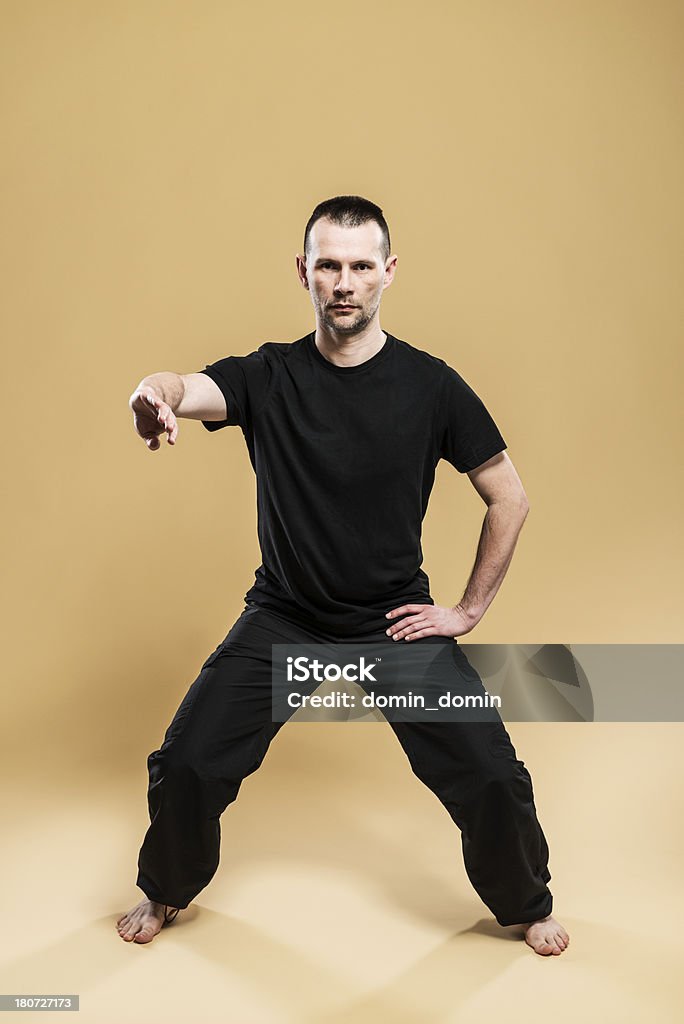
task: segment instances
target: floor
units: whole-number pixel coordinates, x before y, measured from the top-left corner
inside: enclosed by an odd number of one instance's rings
[[[559,723],[512,724],[508,727],[517,752],[532,774],[538,813],[550,845],[554,911],[571,935],[571,946],[559,957],[536,956],[513,929],[500,929],[471,887],[462,866],[459,832],[438,800],[415,778],[387,723],[291,723],[281,730],[259,771],[245,781],[237,801],[222,816],[223,846],[218,873],[196,901],[148,945],[124,943],[115,932],[115,919],[144,895],[135,886],[136,855],[146,827],[146,756],[158,739],[123,747],[118,765],[94,763],[46,773],[29,764],[3,772],[3,933],[0,993],[80,995],[79,1020],[101,1024],[120,1020],[244,1024],[423,1024],[493,1020],[637,1024],[680,1021],[684,997],[681,966],[682,852],[682,775],[679,754],[684,736],[681,724]],[[27,1011],[21,1020],[38,1019],[38,1013]]]

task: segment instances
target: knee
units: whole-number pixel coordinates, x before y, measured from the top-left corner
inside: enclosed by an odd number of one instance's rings
[[[201,778],[206,772],[206,767],[198,757],[194,755],[185,747],[176,743],[172,743],[154,751],[147,758],[148,771],[151,783],[159,782],[163,780],[185,780],[195,778]]]
[[[179,787],[198,785],[230,784],[238,782],[258,768],[265,754],[268,743],[255,744],[254,737],[235,742],[229,747],[214,751],[206,745],[202,746],[175,741],[163,745],[161,749],[152,752],[148,757],[148,770],[151,784],[163,781]]]
[[[476,786],[476,792],[478,796],[495,803],[518,802],[528,802],[532,796],[531,780],[526,768],[520,761],[513,759],[506,759],[498,761],[493,761],[482,767]]]

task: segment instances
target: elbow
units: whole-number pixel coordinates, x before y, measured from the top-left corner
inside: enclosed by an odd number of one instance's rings
[[[521,523],[525,520],[529,512],[530,506],[525,492],[516,488],[516,490],[507,497],[506,502],[510,514],[520,519]]]
[[[487,501],[488,508],[494,508],[501,509],[507,520],[518,523],[518,528],[521,528],[527,517],[530,508],[529,503],[525,495],[515,494],[495,500]]]

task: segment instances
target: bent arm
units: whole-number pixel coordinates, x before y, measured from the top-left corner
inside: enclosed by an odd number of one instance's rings
[[[518,537],[529,511],[529,503],[520,479],[509,457],[505,452],[501,452],[472,471],[468,475],[473,485],[488,506],[482,527],[474,565],[463,596],[457,606],[473,626],[480,621],[502,583],[511,562]]]

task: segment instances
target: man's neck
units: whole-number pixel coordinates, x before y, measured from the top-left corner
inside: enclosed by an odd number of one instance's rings
[[[334,336],[319,327],[314,334],[314,341],[321,354],[332,363],[339,366],[354,366],[369,360],[382,349],[387,339],[387,335],[378,327],[379,333],[365,334],[350,336]]]

